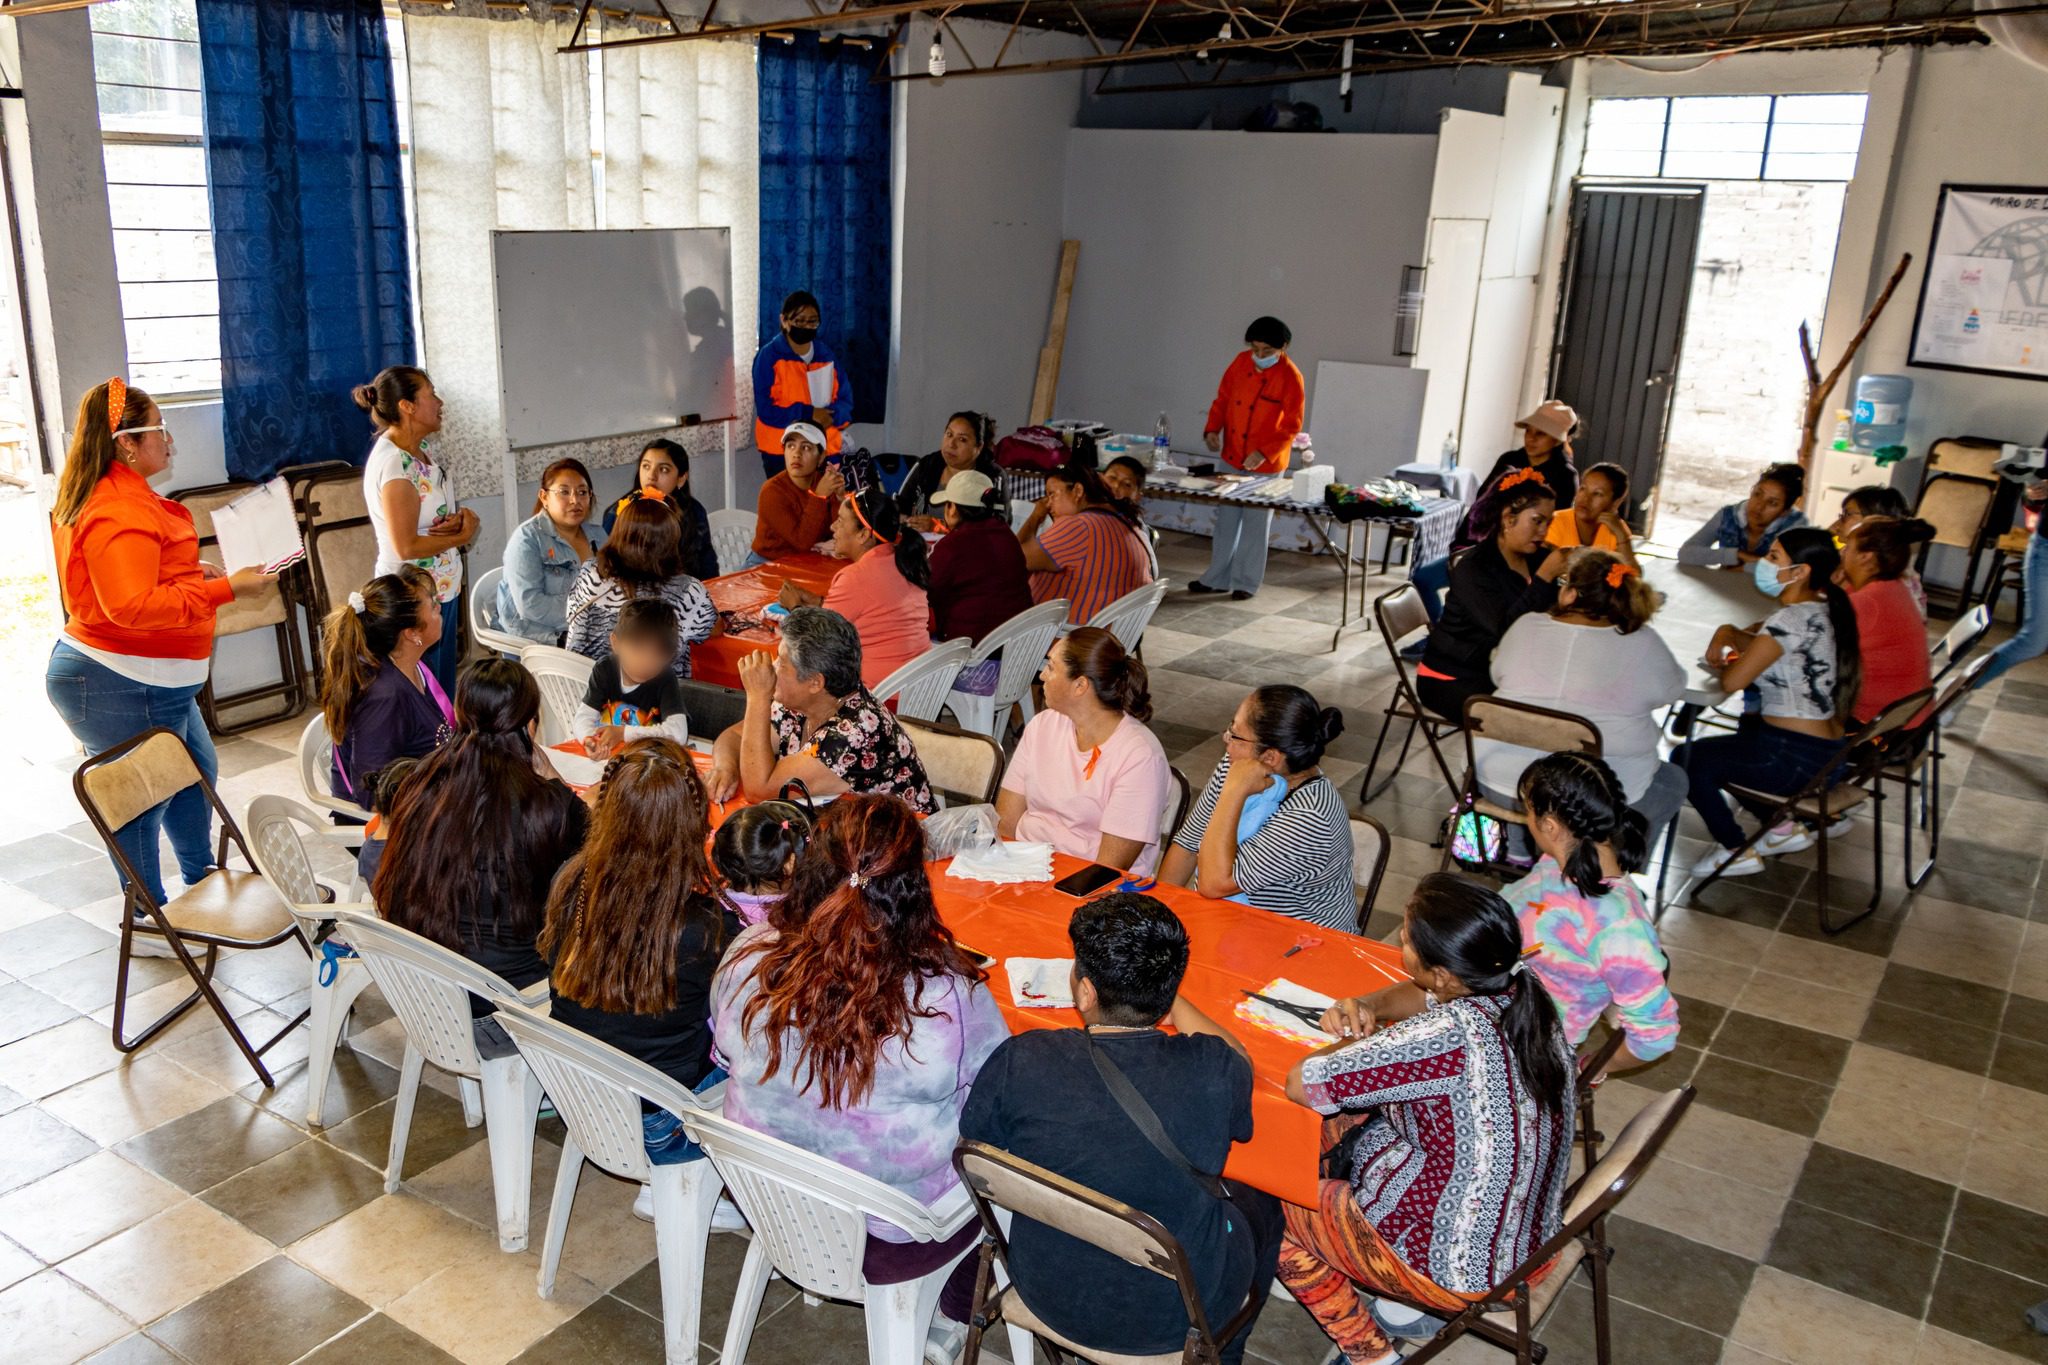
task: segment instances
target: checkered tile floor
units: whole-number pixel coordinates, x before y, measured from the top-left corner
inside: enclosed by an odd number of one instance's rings
[[[1662,925],[1685,1029],[1674,1056],[1604,1086],[1598,1103],[1609,1131],[1657,1090],[1691,1081],[1701,1096],[1658,1168],[1623,1204],[1613,1230],[1616,1356],[1619,1362],[2048,1363],[2048,1338],[2027,1334],[2021,1312],[2048,1297],[2048,891],[2041,883],[2048,785],[2048,662],[2036,661],[1971,703],[1951,735],[1941,867],[1917,896],[1899,893],[1895,830],[1887,830],[1888,894],[1879,915],[1836,939],[1820,934],[1807,893],[1810,851],[1667,912]],[[401,1038],[374,991],[364,997],[353,1047],[340,1053],[326,1128],[306,1128],[302,1034],[279,1045],[280,1086],[265,1093],[210,1018],[198,1013],[127,1059],[109,1046],[115,881],[70,798],[62,727],[37,716],[22,754],[1,754],[0,813],[18,840],[0,848],[0,1359],[121,1362],[658,1361],[661,1350],[652,1229],[629,1216],[632,1188],[586,1170],[553,1300],[535,1296],[538,1253],[502,1255],[493,1236],[486,1148],[446,1086],[422,1094],[401,1192],[381,1192]],[[1221,754],[1221,730],[1250,684],[1299,680],[1350,718],[1325,767],[1354,798],[1390,685],[1383,643],[1359,629],[1328,650],[1337,601],[1329,562],[1276,553],[1267,587],[1247,604],[1170,594],[1146,639],[1160,737],[1197,784]],[[1415,878],[1437,866],[1431,840],[1447,799],[1424,751],[1370,809],[1396,836],[1370,932],[1388,933]],[[762,1363],[863,1361],[858,1310],[806,1303],[777,1282],[751,1349]],[[237,811],[260,792],[296,793],[296,722],[221,744],[223,798]],[[221,969],[236,1010],[273,1027],[303,1006],[304,960],[280,951],[230,959]],[[1300,1308],[1273,1303],[1252,1351],[1266,1365],[1317,1365],[1327,1346]],[[737,1238],[714,1236],[705,1292],[703,1360],[714,1360],[741,1254]],[[1543,1331],[1555,1365],[1591,1361],[1590,1300],[1575,1286]],[[1868,894],[1870,827],[1862,822],[1838,845],[1845,903]],[[1167,537],[1164,571],[1183,584],[1206,564],[1206,541]],[[534,1207],[544,1208],[563,1133],[549,1122],[536,1148]],[[169,963],[141,963],[145,1008],[184,993]],[[1462,1342],[1448,1362],[1506,1361],[1492,1346]],[[1688,813],[1676,857],[1687,866],[1705,845]]]

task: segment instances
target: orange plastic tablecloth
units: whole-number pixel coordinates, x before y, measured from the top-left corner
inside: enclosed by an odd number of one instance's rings
[[[721,612],[755,612],[776,600],[785,582],[792,582],[809,591],[822,595],[847,562],[829,556],[805,553],[705,581],[714,606]],[[747,653],[775,648],[780,636],[771,628],[733,636],[721,630],[691,647],[692,679],[736,689],[739,685],[738,662]]]
[[[1236,1035],[1250,1053],[1254,1069],[1252,1141],[1234,1147],[1224,1174],[1288,1201],[1313,1207],[1317,1201],[1320,1116],[1285,1097],[1285,1075],[1309,1048],[1246,1023],[1234,1013],[1245,992],[1281,977],[1336,997],[1365,994],[1406,978],[1398,948],[1233,902],[1206,899],[1187,889],[1161,885],[1151,892],[1182,918],[1191,939],[1190,964],[1181,990],[1189,1000]],[[1015,1008],[1003,960],[1012,957],[1071,957],[1067,925],[1079,901],[1043,883],[996,885],[946,877],[943,863],[934,863],[931,880],[939,913],[964,946],[992,958],[989,986],[1012,1029],[1077,1026],[1080,1017],[1072,1010]],[[1084,860],[1056,854],[1055,880],[1088,865]]]

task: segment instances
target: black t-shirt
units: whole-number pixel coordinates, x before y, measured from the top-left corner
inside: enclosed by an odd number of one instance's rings
[[[608,656],[594,664],[582,703],[597,712],[602,725],[653,727],[670,718],[687,714],[683,686],[672,670],[664,668],[646,682],[630,689],[624,686],[616,656]]]
[[[670,1011],[652,1015],[619,1013],[586,1006],[553,991],[552,1017],[653,1066],[685,1086],[694,1087],[710,1068],[710,984],[724,946],[740,929],[736,916],[707,901],[679,937],[675,958],[675,1005]],[[712,943],[706,927],[712,922],[722,925],[718,942]]]
[[[533,825],[540,837],[534,845],[520,851],[520,861],[506,886],[479,885],[479,912],[457,916],[462,954],[523,990],[548,977],[548,967],[536,945],[539,927],[545,921],[545,905],[555,874],[581,847],[587,824],[587,808],[576,794],[559,782],[543,782],[534,797],[543,812]],[[473,995],[471,1012],[478,1017],[491,1013],[493,1008]],[[512,928],[514,920],[533,924],[531,932]],[[486,906],[498,908],[487,919],[481,909]],[[516,818],[509,814],[489,818]]]
[[[996,1146],[1154,1216],[1179,1240],[1189,1258],[1211,1324],[1222,1324],[1241,1306],[1254,1270],[1251,1229],[1242,1215],[1216,1199],[1150,1143],[1111,1095],[1089,1056],[1087,1036],[1081,1029],[1030,1030],[1001,1044],[980,1070],[960,1120],[961,1136]],[[1019,1291],[1048,1324],[1072,1339],[1119,1354],[1154,1354],[1177,1350],[1185,1338],[1186,1318],[1175,1283],[1021,1216],[1014,1223],[1010,1264]],[[1096,1035],[1096,1041],[1154,1110],[1166,1132],[1196,1169],[1220,1173],[1232,1143],[1251,1139],[1251,1065],[1220,1037],[1152,1032]]]

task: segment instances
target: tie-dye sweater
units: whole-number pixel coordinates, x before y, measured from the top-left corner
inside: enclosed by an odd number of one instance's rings
[[[1673,1049],[1679,1032],[1677,1005],[1666,984],[1668,961],[1635,883],[1625,877],[1611,884],[1607,895],[1589,899],[1567,879],[1557,861],[1546,855],[1522,878],[1501,892],[1518,916],[1525,945],[1542,945],[1528,962],[1559,1005],[1568,1040],[1576,1047],[1608,1007],[1614,1007],[1631,1052],[1645,1061],[1660,1057]]]
[[[776,930],[762,922],[737,934],[712,985],[712,1030],[730,1076],[723,1113],[728,1119],[847,1165],[929,1205],[958,1183],[951,1159],[969,1089],[984,1062],[1010,1032],[986,987],[950,975],[922,982],[921,1003],[938,1011],[931,1017],[912,1017],[912,1034],[887,1040],[877,1061],[872,1089],[854,1106],[824,1109],[816,1089],[805,1084],[795,1060],[799,1040],[794,1030],[783,1038],[781,1067],[766,1081],[766,1037],[741,1030],[742,1014],[755,993],[759,953],[740,953]],[[908,1234],[872,1217],[869,1232],[885,1241],[908,1241]]]

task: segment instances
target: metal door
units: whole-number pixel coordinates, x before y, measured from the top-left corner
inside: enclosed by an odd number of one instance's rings
[[[1552,362],[1550,394],[1574,406],[1582,422],[1574,442],[1574,462],[1581,471],[1597,461],[1613,462],[1629,472],[1631,496],[1627,515],[1638,525],[1660,471],[1706,192],[1703,185],[1580,185],[1574,191],[1571,241]]]

